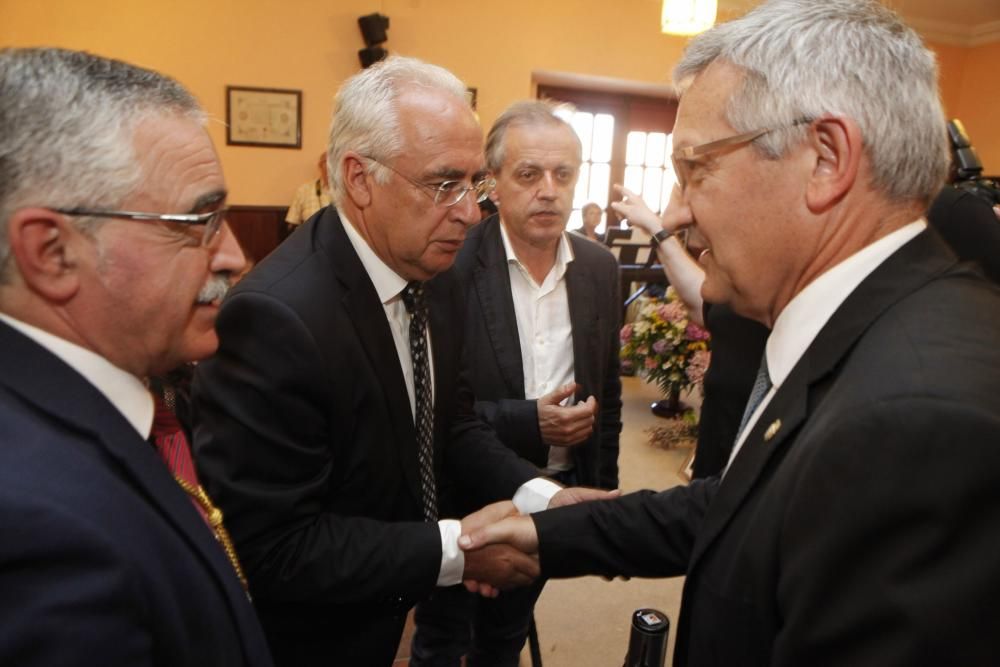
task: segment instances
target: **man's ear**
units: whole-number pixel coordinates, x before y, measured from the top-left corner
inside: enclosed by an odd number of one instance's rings
[[[355,206],[361,209],[366,208],[371,205],[373,198],[367,165],[368,160],[353,152],[348,151],[341,159],[340,163],[336,167],[340,171],[346,195],[351,199]]]
[[[81,235],[64,216],[48,209],[38,208],[23,208],[15,211],[8,221],[8,239],[12,255],[22,281],[33,291],[53,302],[64,303],[75,295],[81,285],[78,270],[77,244],[81,239]]]
[[[807,204],[810,210],[815,213],[827,210],[839,201],[852,187],[858,177],[863,150],[861,131],[853,119],[840,117],[831,117],[818,120],[813,123],[810,132],[810,140],[815,153],[815,159],[807,191]]]

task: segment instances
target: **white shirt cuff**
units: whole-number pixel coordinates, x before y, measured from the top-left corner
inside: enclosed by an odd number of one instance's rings
[[[547,508],[552,497],[563,488],[553,481],[539,477],[525,482],[513,496],[512,502],[521,514],[529,514],[541,511]]]
[[[437,586],[443,587],[461,583],[464,570],[464,553],[458,546],[457,542],[461,534],[461,521],[452,519],[438,521],[441,536],[442,548],[441,564],[437,581]]]

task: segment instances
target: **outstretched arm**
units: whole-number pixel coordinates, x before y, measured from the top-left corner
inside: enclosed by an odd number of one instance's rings
[[[701,287],[705,277],[704,271],[698,263],[687,251],[676,236],[672,236],[658,245],[657,253],[668,279],[688,309],[691,319],[700,326],[704,326]],[[631,226],[640,228],[651,234],[663,229],[672,233],[692,223],[691,210],[682,205],[679,190],[674,188],[669,202],[661,217],[651,211],[640,196],[620,185],[614,184],[614,189],[623,196],[623,200],[611,203],[612,209],[627,220]]]

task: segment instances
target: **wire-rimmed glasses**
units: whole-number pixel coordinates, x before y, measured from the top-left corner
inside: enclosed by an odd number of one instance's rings
[[[462,181],[449,180],[436,184],[424,183],[416,180],[399,171],[393,167],[373,157],[363,156],[367,159],[379,164],[393,172],[413,185],[426,191],[433,197],[435,204],[447,207],[456,206],[470,192],[474,192],[477,204],[485,200],[496,186],[496,181],[491,177],[487,176],[469,186],[463,185]]]
[[[219,234],[228,209],[224,207],[210,212],[194,214],[162,214],[146,212],[96,210],[83,208],[51,208],[50,210],[72,217],[96,217],[148,222],[153,221],[158,221],[200,226],[204,226],[201,243],[204,247],[210,245]]]

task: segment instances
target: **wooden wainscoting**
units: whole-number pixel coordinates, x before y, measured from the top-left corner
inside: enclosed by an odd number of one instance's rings
[[[286,236],[284,219],[287,212],[287,206],[256,206],[234,205],[229,207],[227,219],[232,229],[249,261],[258,262],[273,250]]]

